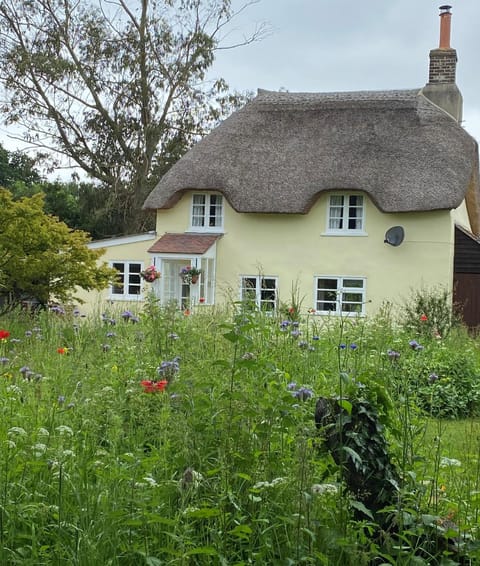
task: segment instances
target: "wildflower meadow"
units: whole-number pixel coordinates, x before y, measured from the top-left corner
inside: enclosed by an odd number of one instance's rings
[[[478,340],[459,325],[443,325],[440,333],[427,312],[409,313],[411,323],[395,321],[389,306],[373,319],[321,317],[291,308],[282,316],[262,313],[241,304],[217,312],[203,305],[185,312],[150,301],[137,310],[111,310],[90,318],[58,308],[37,313],[13,312],[0,318],[0,565],[10,565],[261,565],[480,564],[480,483],[480,351]],[[318,420],[319,408],[330,408]]]

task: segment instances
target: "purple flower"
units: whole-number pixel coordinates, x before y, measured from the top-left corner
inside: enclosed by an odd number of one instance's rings
[[[410,346],[413,350],[423,350],[423,346],[421,346],[416,340],[412,340],[408,342]]]
[[[9,358],[5,357],[0,357],[0,363],[1,365],[5,365],[9,363]]]
[[[132,312],[128,310],[125,310],[121,315],[122,319],[127,321],[133,317],[134,316]]]
[[[312,340],[317,341],[319,340],[319,336],[318,335],[314,335],[312,338]]]
[[[283,320],[280,324],[280,326],[282,329],[286,329],[287,327],[291,325],[291,321],[287,320]]]
[[[432,383],[436,382],[439,378],[439,376],[437,374],[433,373],[431,373],[428,378],[430,383]]]
[[[61,307],[59,305],[55,305],[55,306],[50,307],[50,312],[61,315],[63,315],[65,314],[65,310]]]
[[[136,323],[140,322],[140,320],[138,316],[132,315],[130,318],[130,322],[135,324]]]
[[[339,349],[343,350],[346,349],[346,344],[342,343],[339,345]]]
[[[400,353],[396,351],[390,349],[386,351],[389,358],[393,360],[397,360],[400,356]]]
[[[302,340],[298,342],[298,346],[303,349],[306,349],[308,347],[308,343],[307,342]]]
[[[296,390],[297,386],[298,385],[294,382],[292,382],[287,385],[287,390],[292,391]]]
[[[292,330],[291,333],[290,333],[292,337],[296,338],[301,335],[301,331],[297,330]]]
[[[18,371],[24,375],[31,371],[29,367],[27,366],[22,366]]]
[[[350,348],[351,350],[355,350],[359,347],[354,343],[351,343],[353,344],[350,344]]]
[[[159,367],[157,367],[157,372],[162,379],[171,380],[177,372],[178,372],[180,368],[179,363],[180,359],[177,355],[173,360],[169,361],[162,361]]]
[[[298,390],[293,392],[294,397],[302,401],[304,401],[312,397],[314,392],[310,389],[302,386]]]

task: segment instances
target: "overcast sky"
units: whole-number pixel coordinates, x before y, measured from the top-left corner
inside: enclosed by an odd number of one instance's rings
[[[438,47],[440,26],[439,7],[443,2],[430,0],[259,0],[235,20],[236,25],[229,38],[234,41],[255,28],[257,22],[267,21],[272,29],[270,35],[261,41],[238,49],[219,52],[211,76],[224,77],[232,89],[255,91],[259,88],[274,90],[285,89],[292,92],[323,92],[365,90],[387,90],[420,88],[428,82],[429,51]],[[458,52],[457,82],[464,99],[463,125],[476,139],[480,141],[480,0],[452,0],[451,45]],[[233,0],[232,4],[238,8],[245,3],[240,0]]]

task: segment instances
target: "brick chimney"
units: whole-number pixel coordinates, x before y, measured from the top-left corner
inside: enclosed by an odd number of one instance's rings
[[[462,96],[456,84],[456,73],[457,55],[456,50],[450,46],[451,24],[451,6],[444,5],[440,7],[440,34],[439,47],[430,51],[429,81],[423,90],[423,94],[428,97],[431,101],[445,110],[460,123],[462,117],[462,111],[463,101]]]

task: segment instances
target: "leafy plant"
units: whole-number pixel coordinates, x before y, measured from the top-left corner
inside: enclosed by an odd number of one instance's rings
[[[454,325],[459,325],[459,319],[454,313],[451,293],[442,287],[437,288],[414,290],[409,298],[404,302],[403,309],[402,323],[405,327],[411,329],[417,336],[442,338],[446,337]]]

